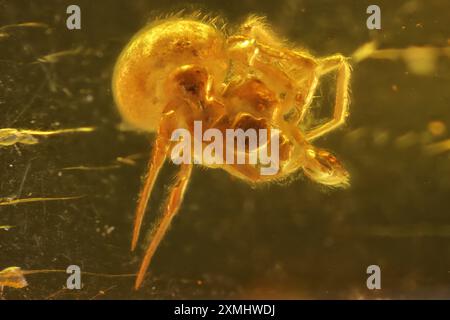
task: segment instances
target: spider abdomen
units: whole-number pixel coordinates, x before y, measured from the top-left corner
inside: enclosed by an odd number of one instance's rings
[[[224,37],[221,31],[208,24],[196,20],[171,19],[146,27],[134,36],[122,52],[116,64],[113,80],[113,89],[115,101],[122,118],[129,124],[138,129],[146,131],[155,131],[158,127],[162,111],[173,93],[166,91],[166,80],[177,68],[187,65],[194,65],[205,68],[216,78],[223,78],[227,69],[224,46]]]

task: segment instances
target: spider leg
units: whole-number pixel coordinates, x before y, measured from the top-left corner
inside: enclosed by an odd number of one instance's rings
[[[336,94],[333,118],[331,120],[320,126],[312,129],[306,133],[306,140],[311,141],[335,129],[345,123],[346,117],[348,116],[349,98],[349,87],[351,68],[346,59],[346,58],[341,55],[336,55],[319,60],[318,73],[321,75],[337,70],[337,75]]]
[[[260,61],[260,64],[273,68],[274,63],[278,61],[287,61],[293,63],[298,66],[309,69],[316,66],[316,60],[308,54],[297,50],[287,50],[270,46],[270,45],[261,43],[244,36],[232,36],[228,38],[228,43],[231,45],[235,45],[240,42],[238,45],[239,48],[247,48],[252,53],[248,61],[250,65],[253,65],[257,56],[264,56],[270,60],[266,61]],[[293,79],[283,71],[278,68],[276,72],[281,76],[281,80],[289,86],[292,83]]]
[[[307,176],[314,181],[321,184],[336,187],[348,187],[350,175],[334,155],[323,149],[312,146],[305,138],[302,132],[298,127],[292,126],[290,132],[292,137],[302,148],[298,148],[304,152],[301,156],[296,156],[293,165],[294,168],[301,167],[306,175]]]
[[[166,137],[157,137],[154,149],[148,163],[147,176],[146,174],[144,185],[143,185],[140,193],[135,215],[132,241],[131,248],[132,252],[135,248],[139,237],[140,230],[147,206],[150,195],[159,172],[166,159],[167,147],[167,142]]]
[[[170,121],[173,121],[173,113],[167,113],[163,115],[158,133],[152,153],[148,163],[147,174],[139,195],[138,205],[137,205],[134,222],[134,226],[132,239],[131,250],[134,251],[138,240],[142,223],[147,207],[149,198],[155,182],[161,168],[165,161],[169,148],[170,131],[168,129],[170,126]]]
[[[182,164],[175,183],[172,187],[166,203],[163,215],[158,225],[151,241],[147,248],[146,252],[140,267],[135,283],[135,289],[137,290],[141,285],[152,258],[156,250],[169,227],[173,218],[178,211],[180,206],[190,178],[193,166],[190,164]]]
[[[318,61],[306,52],[294,49],[289,50],[276,46],[271,46],[270,43],[261,43],[255,40],[241,36],[234,36],[229,38],[229,43],[233,45],[239,50],[245,48],[249,51],[248,62],[249,66],[253,66],[264,72],[269,78],[277,79],[278,83],[285,87],[287,91],[294,91],[294,95],[287,97],[284,103],[285,106],[294,106],[297,111],[290,121],[297,124],[301,122],[306,114],[313,97],[314,92],[318,82]],[[277,116],[283,116],[287,110],[281,109],[277,109]],[[292,75],[291,65],[298,71]]]

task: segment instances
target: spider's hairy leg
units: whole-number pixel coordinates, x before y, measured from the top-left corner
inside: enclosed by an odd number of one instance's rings
[[[250,62],[259,55],[271,61],[265,63],[271,64],[277,61],[287,61],[303,67],[308,65],[315,66],[317,61],[310,55],[308,53],[297,50],[291,50],[279,47],[278,42],[271,46],[271,43],[263,43],[247,36],[237,35],[228,37],[227,41],[232,50],[247,50],[252,53]]]
[[[319,60],[318,71],[320,76],[330,72],[337,70],[336,94],[333,118],[324,124],[318,127],[313,129],[306,133],[306,140],[311,141],[335,129],[345,123],[346,118],[348,114],[349,100],[349,85],[351,73],[351,68],[345,57],[341,55],[336,55]]]
[[[175,118],[174,112],[169,112],[164,114],[162,118],[153,150],[150,158],[148,164],[147,172],[144,183],[141,189],[135,215],[134,225],[131,248],[132,252],[135,249],[138,239],[144,215],[147,208],[148,201],[155,182],[161,168],[165,161],[170,145],[170,129]]]
[[[300,50],[292,50],[281,48],[276,48],[264,43],[255,43],[255,52],[254,57],[251,61],[253,65],[258,66],[258,69],[266,73],[271,79],[275,79],[289,91],[293,91],[294,95],[290,99],[285,101],[285,106],[289,106],[294,105],[297,111],[296,117],[291,118],[291,122],[298,124],[302,122],[308,110],[313,98],[314,93],[318,83],[318,74],[317,70],[318,66],[316,59],[307,53]],[[280,115],[282,115],[288,110],[280,109]]]
[[[192,172],[193,164],[182,164],[174,184],[171,188],[165,207],[163,215],[158,225],[151,241],[147,249],[139,270],[135,283],[135,290],[139,289],[144,279],[145,274],[153,257],[156,250],[169,227],[173,218],[179,210],[185,192]]]
[[[305,174],[314,181],[321,184],[334,187],[347,187],[349,184],[349,179],[350,175],[336,157],[328,151],[310,146],[306,151],[306,155],[305,160],[302,166]]]
[[[314,147],[307,141],[299,128],[291,125],[290,132],[293,138],[303,151],[297,162],[298,167],[301,167],[306,175],[312,180],[321,184],[334,187],[347,187],[349,184],[350,175],[337,158],[332,154],[326,150]]]

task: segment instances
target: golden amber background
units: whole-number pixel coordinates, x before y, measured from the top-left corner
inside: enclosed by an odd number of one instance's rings
[[[317,145],[335,152],[352,174],[350,189],[332,190],[315,184],[301,176],[289,185],[272,185],[254,189],[219,170],[196,169],[181,210],[154,259],[149,276],[140,291],[132,291],[133,277],[110,278],[83,275],[83,290],[61,290],[67,281],[64,273],[27,275],[29,286],[22,289],[4,288],[5,299],[91,299],[245,298],[450,298],[450,160],[448,151],[433,155],[423,152],[426,144],[448,139],[448,132],[433,138],[427,128],[430,122],[439,121],[450,127],[450,59],[441,56],[436,63],[436,71],[426,77],[412,74],[402,61],[367,60],[353,67],[351,115],[346,126],[317,141]],[[279,33],[321,57],[338,52],[348,55],[368,40],[378,40],[381,48],[404,48],[412,45],[449,46],[448,1],[376,1],[382,12],[382,31],[369,31],[366,27],[366,8],[372,1],[264,1],[256,0],[191,2],[175,1],[165,4],[160,1],[28,1],[0,1],[0,26],[25,22],[47,23],[51,29],[17,28],[0,41],[0,128],[12,127],[43,130],[89,126],[98,128],[94,133],[78,133],[41,138],[39,144],[0,147],[0,198],[51,197],[84,195],[82,199],[0,206],[0,225],[13,225],[9,231],[0,230],[0,270],[16,265],[25,270],[62,269],[77,263],[83,271],[113,274],[136,273],[149,234],[141,238],[139,251],[129,252],[133,212],[152,139],[146,135],[117,130],[120,119],[114,107],[110,86],[115,59],[132,35],[156,16],[185,8],[220,14],[232,25],[240,22],[250,13],[265,15]],[[150,231],[175,167],[167,164],[155,188],[144,228]],[[320,88],[314,103],[316,113],[330,114],[333,101],[332,79],[328,79]],[[76,166],[111,166],[117,157],[142,153],[134,166],[121,164],[118,168],[86,171],[61,169]],[[70,31],[65,27],[66,7],[78,3],[82,12],[82,30]],[[366,267],[372,264],[380,265],[382,272],[382,291],[369,291],[366,287]],[[63,57],[54,63],[33,63],[42,55],[80,48],[82,53]]]

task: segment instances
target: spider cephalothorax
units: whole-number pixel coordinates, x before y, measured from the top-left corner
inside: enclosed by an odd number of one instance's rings
[[[250,17],[235,32],[228,36],[210,24],[193,18],[177,18],[163,20],[140,31],[125,48],[116,63],[113,80],[113,91],[118,108],[124,120],[138,129],[158,133],[150,159],[147,176],[139,198],[133,235],[132,248],[136,246],[143,217],[152,188],[159,171],[172,149],[171,133],[178,128],[194,131],[194,121],[202,121],[205,130],[213,128],[223,132],[229,129],[279,130],[279,170],[274,175],[262,175],[257,164],[215,164],[210,167],[220,167],[232,175],[253,184],[283,179],[302,168],[308,177],[319,183],[331,186],[346,186],[350,175],[330,152],[311,146],[312,141],[343,124],[348,113],[348,90],[350,75],[350,67],[345,58],[339,54],[323,58],[315,58],[302,50],[287,45],[277,37],[260,17]],[[192,164],[182,163],[180,167],[177,179],[170,191],[163,216],[144,257],[136,282],[136,289],[140,286],[151,259],[180,205],[192,171]],[[304,120],[320,77],[334,70],[337,74],[336,95],[333,118],[322,125],[303,132],[298,126]]]

